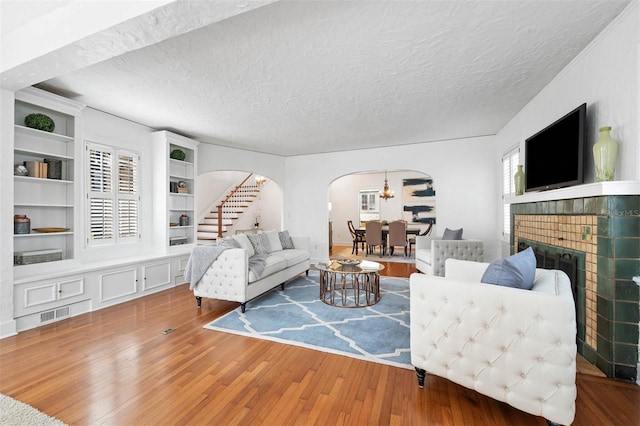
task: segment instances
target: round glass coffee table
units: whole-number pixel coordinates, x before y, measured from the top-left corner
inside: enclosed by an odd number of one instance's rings
[[[346,260],[334,260],[328,263],[321,263],[314,265],[320,271],[320,299],[326,304],[339,307],[356,308],[374,305],[380,300],[380,277],[379,272],[383,270],[385,266],[376,262],[366,261],[351,261]]]

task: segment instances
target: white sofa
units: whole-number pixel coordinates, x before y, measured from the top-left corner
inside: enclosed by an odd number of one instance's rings
[[[246,308],[246,303],[277,286],[282,285],[289,280],[304,272],[308,273],[310,266],[310,237],[304,237],[290,236],[295,248],[275,251],[268,253],[264,270],[260,277],[256,277],[254,273],[249,271],[249,252],[243,248],[231,248],[224,251],[218,257],[208,268],[193,289],[199,308],[201,305],[202,297],[214,299],[233,301],[241,303],[242,313]]]
[[[479,283],[488,263],[484,263],[447,259],[445,278],[415,273],[410,276],[410,336],[411,360],[417,371],[419,387],[424,387],[425,372],[443,377],[529,413],[544,417],[548,421],[569,425],[574,420],[576,392],[576,330],[575,307],[569,279],[563,271],[537,269],[533,289],[526,290]]]
[[[466,239],[458,240],[444,240],[440,237],[428,236],[416,236],[416,253],[415,257],[417,270],[427,275],[444,276],[446,259],[450,258],[463,260],[480,261],[484,261],[483,242],[479,240]]]

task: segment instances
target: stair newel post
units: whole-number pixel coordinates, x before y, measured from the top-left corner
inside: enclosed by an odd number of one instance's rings
[[[221,204],[217,206],[217,236],[218,238],[222,238],[222,227],[223,219],[222,221],[223,213],[222,215],[223,209],[223,208],[222,204]]]

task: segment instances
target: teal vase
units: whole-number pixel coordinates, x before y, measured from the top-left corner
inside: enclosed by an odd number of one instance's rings
[[[616,141],[612,139],[610,135],[611,127],[607,126],[599,128],[600,136],[593,147],[593,153],[596,176],[597,181],[614,181],[615,166],[617,155],[618,145]]]
[[[519,196],[524,194],[525,180],[525,176],[522,165],[518,165],[517,168],[518,167],[517,171],[514,176],[515,196]]]

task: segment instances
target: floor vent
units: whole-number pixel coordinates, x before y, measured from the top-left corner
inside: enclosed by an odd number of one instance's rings
[[[53,311],[50,311],[44,312],[40,314],[40,322],[46,322],[55,319],[55,311],[51,310]]]
[[[51,321],[55,319],[58,319],[66,317],[70,315],[70,306],[60,308],[53,310],[40,313],[40,323]]]
[[[55,313],[55,317],[58,318],[66,317],[70,315],[70,308],[71,307],[68,306],[64,307],[56,309]]]

